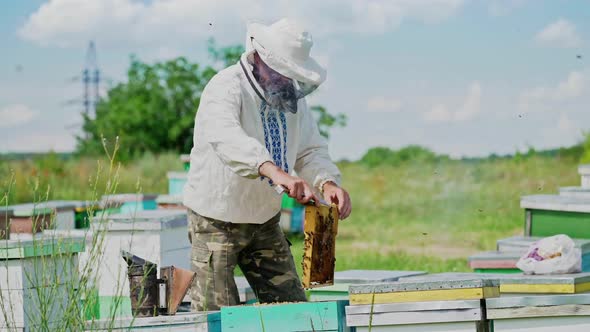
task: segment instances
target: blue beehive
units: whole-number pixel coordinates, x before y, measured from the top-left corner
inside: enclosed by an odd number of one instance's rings
[[[182,195],[184,187],[187,181],[188,173],[184,172],[169,172],[167,173],[168,181],[168,193],[171,195]]]
[[[330,331],[347,332],[351,330],[345,326],[345,308],[349,301],[331,301],[329,302],[315,302],[287,303],[267,305],[254,305],[222,307],[221,312],[221,323],[223,332],[263,331],[279,331],[284,332],[307,331],[314,331],[321,332]]]

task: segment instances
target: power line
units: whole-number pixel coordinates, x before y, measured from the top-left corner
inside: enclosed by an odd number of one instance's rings
[[[95,116],[96,106],[99,100],[100,72],[97,62],[97,54],[94,41],[90,41],[87,49],[85,67],[82,73],[82,77],[84,92],[84,98],[83,103],[85,115],[91,117]]]

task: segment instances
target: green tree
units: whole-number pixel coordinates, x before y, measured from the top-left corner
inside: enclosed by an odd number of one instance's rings
[[[590,164],[590,132],[585,132],[584,135],[584,140],[582,143],[583,151],[582,155],[580,159],[580,162],[586,164]]]
[[[122,82],[109,89],[106,97],[98,102],[94,118],[84,116],[83,135],[78,138],[78,151],[83,154],[103,154],[103,137],[111,143],[118,138],[120,147],[119,158],[126,160],[136,157],[146,152],[158,153],[166,151],[189,152],[192,146],[194,120],[198,107],[202,91],[210,79],[221,69],[236,63],[244,50],[241,45],[218,48],[213,40],[208,41],[208,50],[214,64],[205,66],[190,62],[183,57],[148,65],[132,55],[126,82]],[[323,106],[312,106],[312,110],[317,116],[321,134],[328,137],[329,129],[334,126],[344,126],[346,119],[343,114],[331,115]]]
[[[328,112],[325,107],[317,105],[309,107],[314,114],[319,128],[320,134],[326,138],[329,138],[329,133],[330,129],[336,126],[341,127],[346,126],[347,120],[347,116],[341,113],[333,115]]]
[[[376,147],[369,149],[361,159],[360,162],[370,167],[373,167],[381,165],[389,165],[396,166],[411,162],[416,162],[427,163],[445,160],[448,160],[448,156],[442,155],[438,155],[427,148],[416,145],[410,145],[398,150],[393,150],[387,147]]]

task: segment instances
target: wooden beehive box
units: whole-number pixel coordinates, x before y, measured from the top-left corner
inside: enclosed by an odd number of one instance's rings
[[[14,235],[18,233],[33,234],[41,232],[45,229],[51,228],[52,220],[52,215],[55,213],[53,209],[49,208],[43,208],[37,207],[32,204],[15,205],[14,208],[13,213],[10,219],[10,234]]]
[[[323,302],[281,303],[261,305],[227,306],[221,308],[221,324],[223,332],[244,332],[248,331],[287,332],[347,332],[351,331],[345,324],[346,317],[344,308],[348,305],[348,301],[329,301]]]
[[[573,238],[590,238],[590,200],[584,198],[572,197],[557,195],[530,195],[521,198],[521,208],[525,208],[525,236],[547,237],[559,234],[565,234]]]
[[[335,254],[335,243],[337,232],[339,218],[337,205],[330,206],[322,205],[319,207],[309,205],[305,207],[304,234],[305,239],[304,243],[303,268],[303,277],[302,279],[303,287],[307,289],[320,286],[331,285],[334,283]]]

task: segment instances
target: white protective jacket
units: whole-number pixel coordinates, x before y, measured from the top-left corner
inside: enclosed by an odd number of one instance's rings
[[[268,180],[259,176],[258,169],[264,162],[271,161],[289,173],[295,172],[318,191],[325,182],[330,181],[340,184],[340,172],[330,158],[326,141],[319,133],[315,120],[308,108],[304,98],[299,100],[297,114],[266,109],[261,111],[264,93],[252,75],[252,67],[245,53],[239,62],[214,76],[203,91],[194,126],[194,143],[190,156],[191,161],[187,184],[184,189],[184,205],[201,215],[223,221],[235,223],[251,223],[258,224],[266,222],[279,212],[281,207],[281,197],[271,186]]]

